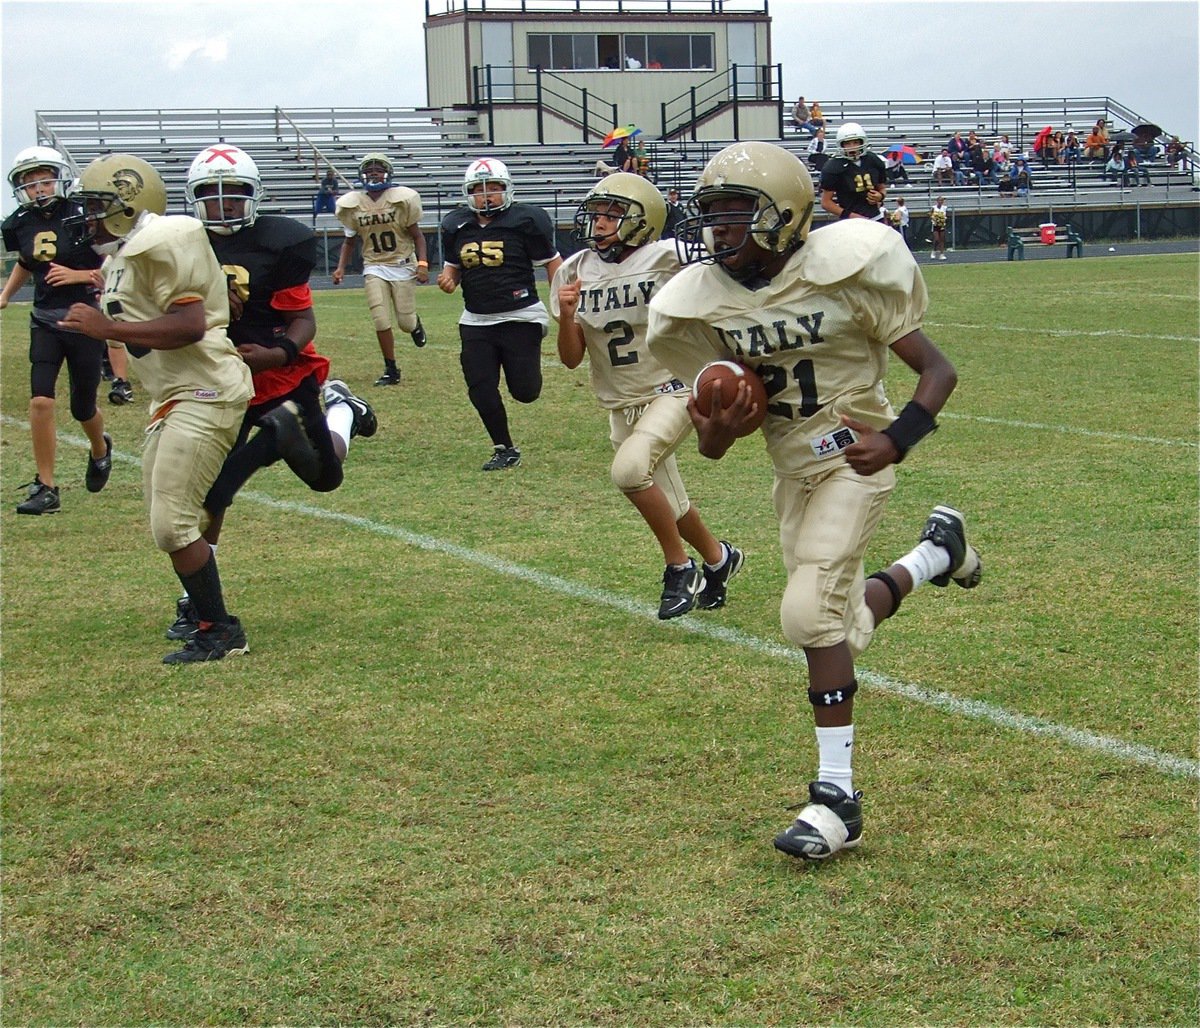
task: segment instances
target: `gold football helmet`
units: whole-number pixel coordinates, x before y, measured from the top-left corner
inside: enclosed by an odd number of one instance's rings
[[[165,184],[159,173],[144,160],[130,154],[112,154],[95,160],[84,169],[79,178],[79,190],[74,195],[85,208],[81,220],[85,226],[84,239],[93,238],[100,223],[112,237],[123,238],[131,231],[144,211],[159,215],[165,214],[167,204]]]
[[[622,172],[610,175],[596,183],[578,208],[574,218],[575,236],[605,261],[618,262],[626,251],[660,238],[666,221],[666,204],[656,187],[640,175]],[[595,217],[604,213],[619,220],[615,235],[598,240],[595,230]]]
[[[687,214],[676,229],[677,245],[684,263],[713,262],[733,254],[748,240],[772,254],[787,254],[799,248],[806,240],[811,226],[815,195],[811,176],[803,161],[793,153],[775,144],[761,141],[743,141],[728,146],[710,160],[699,177],[696,190],[689,202]],[[746,238],[736,248],[717,251],[711,228],[717,218],[725,225],[741,219],[747,226]],[[717,199],[750,199],[754,206],[743,214],[711,214],[709,208]]]

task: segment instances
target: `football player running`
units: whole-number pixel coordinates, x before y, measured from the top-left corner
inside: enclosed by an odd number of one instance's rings
[[[437,286],[449,295],[462,285],[465,309],[460,318],[461,364],[470,398],[493,444],[493,454],[481,470],[509,470],[521,462],[521,451],[513,442],[507,412],[498,387],[502,369],[510,396],[521,403],[533,403],[541,393],[542,382],[540,342],[548,331],[549,315],[537,292],[535,268],[544,267],[549,282],[562,264],[555,242],[554,227],[545,210],[515,202],[512,179],[504,162],[485,157],[471,163],[464,174],[463,193],[467,205],[455,208],[440,223],[443,265]]]
[[[143,458],[143,486],[153,539],[167,555],[196,613],[197,627],[182,649],[164,656],[166,664],[210,661],[249,651],[240,619],[227,612],[215,555],[201,533],[209,520],[203,501],[234,442],[253,391],[250,371],[225,332],[229,314],[226,278],[198,221],[186,216],[164,216],[167,190],[159,173],[139,157],[115,153],[93,161],[81,174],[78,196],[84,212],[72,221],[97,251],[108,256],[100,311],[86,303],[74,303],[59,324],[66,329],[123,343],[139,364],[139,377],[152,399]]]
[[[399,385],[401,373],[396,361],[393,322],[412,339],[417,348],[426,346],[426,334],[416,310],[415,281],[423,284],[429,281],[429,268],[425,236],[418,224],[424,211],[418,192],[392,182],[393,164],[383,153],[368,153],[359,164],[360,188],[337,198],[335,212],[346,233],[332,279],[335,285],[342,283],[357,240],[362,240],[365,294],[386,369],[376,381],[376,386]]]
[[[821,204],[824,209],[839,219],[854,217],[882,220],[886,190],[886,165],[882,158],[871,152],[867,134],[858,123],[846,122],[837,130],[837,154],[825,163],[820,176]]]
[[[666,203],[653,185],[638,175],[618,172],[594,186],[575,214],[576,235],[587,247],[566,260],[555,275],[551,289],[551,310],[558,322],[557,346],[560,359],[567,368],[578,368],[586,352],[589,359],[591,385],[602,407],[609,411],[610,440],[616,452],[611,468],[612,483],[633,503],[657,539],[666,562],[658,617],[664,620],[684,615],[695,606],[708,610],[724,606],[729,580],[740,571],[745,557],[740,549],[714,537],[689,499],[673,454],[693,428],[687,409],[688,385],[673,376],[649,353],[645,342],[648,305],[653,292],[681,269],[674,242],[659,241],[667,215]],[[702,555],[703,571],[685,549],[685,539]]]
[[[205,226],[210,244],[227,277],[231,317],[228,334],[252,372],[254,393],[231,451],[203,504],[212,517],[203,535],[215,552],[226,512],[238,491],[257,471],[282,459],[315,491],[326,492],[338,488],[343,480],[343,466],[353,436],[371,437],[378,427],[373,410],[340,380],[328,380],[329,360],[315,350],[316,323],[309,280],[317,255],[316,237],[310,228],[292,218],[257,214],[263,188],[257,165],[249,155],[236,146],[218,143],[199,152],[190,166],[184,192],[193,215]],[[177,604],[177,619],[166,632],[169,639],[186,639],[195,628],[194,612],[186,595]]]
[[[920,329],[928,297],[919,268],[900,236],[883,225],[855,218],[809,234],[814,198],[811,178],[799,158],[772,143],[742,141],[719,152],[704,168],[680,232],[686,267],[650,300],[649,351],[685,381],[711,359],[737,359],[758,370],[772,398],[763,430],[774,469],[774,497],[787,580],[781,603],[781,623],[786,638],[805,652],[819,755],[818,772],[795,822],[775,838],[775,847],[793,856],[820,860],[861,842],[862,802],[852,777],[854,662],[870,642],[876,625],[895,613],[902,599],[925,582],[974,588],[983,571],[977,551],[966,541],[963,515],[949,506],[935,506],[914,549],[885,570],[864,579],[863,559],[895,483],[895,464],[936,427],[935,419],[958,381],[952,364]],[[716,398],[707,419],[689,402],[701,453],[715,459],[727,453],[749,413],[749,391],[739,387],[738,397],[724,410]],[[889,351],[918,375],[912,398],[897,417],[883,392]]]
[[[0,309],[6,308],[12,296],[31,280],[35,283],[30,322],[30,430],[36,474],[16,512],[27,515],[54,514],[61,510],[60,490],[55,475],[56,451],[55,392],[57,379],[65,360],[68,372],[71,416],[82,426],[91,447],[84,481],[89,492],[103,490],[111,471],[111,440],[96,404],[105,343],[59,326],[59,321],[73,303],[96,304],[96,272],[103,260],[86,242],[73,240],[63,227],[66,219],[80,214],[77,202],[67,196],[75,181],[74,170],[58,150],[36,145],[19,152],[7,177],[19,208],[0,225],[5,249],[19,256],[0,294]]]

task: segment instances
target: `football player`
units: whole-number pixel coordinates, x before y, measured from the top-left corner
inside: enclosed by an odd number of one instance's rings
[[[201,533],[209,518],[202,503],[235,439],[253,389],[250,370],[225,333],[229,315],[227,283],[200,222],[186,216],[164,216],[167,190],[159,173],[145,161],[128,154],[109,154],[90,163],[80,176],[81,216],[70,220],[97,251],[111,257],[106,270],[100,310],[83,302],[72,305],[59,324],[66,329],[122,343],[138,362],[139,376],[152,401],[143,457],[143,484],[152,534],[158,548],[167,554],[195,610],[198,626],[181,650],[167,654],[163,663],[174,664],[216,660],[247,652],[246,635],[238,618],[227,612],[215,555]]]
[[[501,369],[510,395],[520,403],[532,403],[539,397],[542,384],[540,342],[548,330],[549,315],[537,292],[535,267],[544,267],[549,282],[561,265],[552,222],[543,209],[515,202],[512,180],[506,165],[495,158],[474,160],[466,169],[462,191],[467,204],[453,209],[440,224],[443,265],[437,286],[449,295],[462,285],[465,311],[460,318],[461,363],[470,399],[493,443],[493,455],[483,466],[483,471],[506,470],[519,465],[522,451],[514,445],[499,385]]]
[[[609,411],[610,440],[616,452],[611,468],[612,483],[633,503],[659,542],[666,562],[658,617],[665,620],[685,614],[693,608],[710,609],[724,606],[729,580],[740,571],[745,557],[741,550],[715,538],[688,497],[673,453],[693,428],[687,411],[688,385],[674,377],[650,354],[645,344],[648,304],[653,292],[680,270],[674,242],[659,241],[667,216],[667,206],[657,189],[639,174],[617,173],[594,185],[575,215],[576,235],[587,247],[566,260],[555,275],[551,288],[551,310],[558,322],[557,346],[560,359],[567,368],[578,368],[586,352],[589,359],[591,385],[602,407]],[[702,555],[703,571],[686,551],[684,539]]]
[[[0,310],[7,306],[12,296],[32,279],[35,288],[30,323],[30,429],[36,473],[25,500],[15,508],[22,515],[54,514],[61,510],[60,492],[55,475],[56,452],[55,387],[63,362],[67,363],[71,416],[82,426],[91,447],[84,482],[91,493],[103,489],[111,472],[111,441],[96,403],[105,346],[102,342],[60,327],[59,322],[72,303],[96,304],[96,272],[103,259],[84,242],[76,241],[63,229],[64,220],[79,213],[78,204],[67,196],[75,181],[74,170],[59,151],[39,145],[20,150],[7,177],[19,208],[0,225],[5,250],[19,255],[0,295]]]
[[[836,138],[837,149],[834,157],[826,162],[820,173],[821,207],[839,219],[858,217],[883,220],[882,207],[887,189],[885,162],[870,150],[868,135],[858,123],[848,122],[839,127]]]
[[[395,359],[393,322],[410,335],[417,348],[426,345],[426,334],[416,310],[414,281],[423,284],[429,281],[429,266],[425,236],[418,225],[424,209],[418,192],[392,182],[393,165],[383,153],[368,153],[359,164],[360,188],[337,198],[335,212],[346,233],[332,279],[336,286],[342,282],[357,240],[362,240],[365,293],[385,367],[375,385],[399,385],[401,373]]]
[[[309,279],[317,257],[316,236],[310,228],[289,217],[257,214],[263,188],[256,162],[237,146],[218,144],[203,149],[190,164],[184,194],[194,216],[205,225],[210,243],[228,279],[231,316],[228,335],[250,368],[255,392],[232,449],[204,502],[212,519],[203,534],[215,551],[226,511],[238,491],[256,471],[282,458],[314,491],[331,491],[340,486],[351,437],[373,435],[378,425],[372,408],[339,380],[328,380],[329,361],[314,348],[316,325]],[[196,627],[189,600],[185,596],[177,602],[177,618],[166,634],[169,639],[186,639]]]
[[[928,297],[918,265],[898,234],[883,225],[856,218],[809,233],[814,202],[812,182],[801,159],[772,143],[741,141],[721,151],[705,166],[680,231],[686,267],[651,298],[649,351],[684,381],[713,359],[737,359],[761,374],[771,400],[763,428],[775,475],[773,491],[787,580],[781,603],[781,622],[786,639],[804,650],[808,669],[808,697],[814,710],[820,764],[806,804],[790,827],[776,837],[774,846],[795,857],[822,859],[860,843],[863,809],[852,778],[854,660],[866,648],[878,623],[893,615],[904,597],[926,582],[972,588],[981,580],[981,559],[966,539],[963,515],[949,506],[937,506],[926,522],[917,547],[885,570],[864,580],[863,559],[895,483],[895,465],[936,426],[935,419],[958,381],[952,364],[920,329]],[[748,390],[740,383],[736,400],[725,409],[715,397],[707,419],[689,402],[701,454],[718,459],[727,452],[751,409]],[[890,352],[918,375],[914,394],[897,417],[885,396],[884,377]]]

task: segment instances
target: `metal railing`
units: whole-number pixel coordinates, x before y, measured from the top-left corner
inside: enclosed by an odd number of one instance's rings
[[[777,106],[779,135],[783,133],[782,65],[732,65],[691,87],[683,94],[661,103],[660,139],[667,140],[687,136],[694,143],[697,139],[697,128],[703,121],[727,109],[732,110],[734,137],[739,138],[739,108],[742,103],[751,102],[758,104],[769,101]]]
[[[540,66],[531,69],[517,65],[489,65],[472,67],[471,103],[480,109],[487,111],[489,124],[488,141],[494,144],[493,111],[497,105],[527,104],[535,106],[537,119],[536,142],[545,143],[544,113],[551,113],[581,129],[581,142],[586,143],[602,137],[618,122],[618,105]]]

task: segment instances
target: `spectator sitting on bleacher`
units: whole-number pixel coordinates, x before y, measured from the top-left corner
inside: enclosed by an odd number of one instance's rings
[[[1072,164],[1078,160],[1082,155],[1082,151],[1077,134],[1073,130],[1067,134],[1061,154],[1066,163]]]
[[[995,173],[993,160],[986,152],[981,144],[977,142],[970,150],[970,164],[978,182],[984,184],[995,185],[998,181]]]
[[[612,155],[614,164],[610,165],[602,158],[596,161],[594,171],[598,178],[619,172],[637,173],[636,160],[628,144],[628,137],[618,139],[616,147]]]
[[[1032,179],[1028,164],[1024,158],[1015,158],[1013,162],[1013,168],[1011,176],[1017,195],[1025,195],[1032,190]]]
[[[940,154],[933,161],[933,179],[935,184],[954,184],[953,164],[947,148],[943,148]]]
[[[955,185],[966,185],[970,184],[971,178],[969,158],[969,153],[965,155],[960,156],[951,151],[950,155]]]
[[[791,119],[793,127],[801,131],[810,131],[807,127],[810,116],[810,111],[802,95],[792,108]]]
[[[808,111],[807,120],[797,125],[800,130],[814,135],[825,126],[825,120],[818,101],[814,101]]]
[[[1139,177],[1143,179],[1142,184],[1149,187],[1151,182],[1148,170],[1144,165],[1139,163],[1138,155],[1135,149],[1131,148],[1125,151],[1121,183],[1123,187],[1128,187],[1132,177],[1132,186],[1136,188],[1139,184]]]
[[[885,153],[885,169],[888,183],[901,183],[905,186],[910,185],[909,177],[904,166],[903,155],[897,151]]]
[[[1188,163],[1187,158],[1187,152],[1186,148],[1177,135],[1172,137],[1166,148],[1166,158],[1168,166],[1173,169],[1179,166],[1181,170],[1186,172]]]
[[[1105,160],[1106,150],[1108,142],[1108,134],[1105,120],[1102,116],[1096,123],[1084,142],[1084,156],[1089,159]]]
[[[948,142],[946,148],[952,160],[960,164],[967,156],[969,148],[966,140],[961,137],[961,132],[956,131],[953,136]]]
[[[1010,164],[1009,169],[1000,178],[998,185],[998,191],[1001,196],[1011,196],[1015,195],[1015,184],[1013,176],[1013,170],[1014,166]]]
[[[1122,152],[1122,145],[1118,141],[1113,147],[1102,173],[1102,180],[1107,181],[1110,177],[1113,182],[1118,182],[1124,171],[1124,156]]]
[[[995,144],[993,150],[993,159],[997,164],[1001,163],[995,154],[1002,152],[1008,160],[1004,161],[1008,164],[1014,147],[1010,141],[1010,137],[1006,134],[1002,134]]]
[[[1011,144],[1006,145],[998,140],[991,155],[993,166],[993,175],[996,183],[1011,171]]]
[[[830,156],[826,152],[826,141],[824,128],[819,128],[810,140],[807,149],[807,160],[812,169],[820,173]]]

